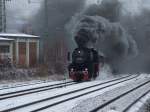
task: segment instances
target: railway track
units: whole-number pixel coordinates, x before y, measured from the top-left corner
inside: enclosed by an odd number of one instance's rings
[[[10,87],[1,87],[0,90],[1,91],[5,90],[10,89],[21,87],[29,86],[41,84],[46,83],[53,82],[51,81],[43,81],[41,82],[32,83],[22,84],[18,84],[14,86]],[[63,83],[65,82],[61,82],[61,83],[50,84],[51,86],[55,86],[61,84],[65,84]],[[74,81],[68,81],[66,82],[65,83],[69,83]]]
[[[132,94],[134,94],[132,92],[136,91],[138,89],[142,88],[147,85],[147,88],[149,86],[150,82],[150,80],[149,80],[145,82],[131,89],[130,89],[125,92],[123,92],[123,93],[118,95],[111,99],[102,104],[96,108],[90,111],[91,112],[99,112],[103,111],[104,112],[108,112],[105,110],[112,110],[110,109],[115,110],[117,109],[114,108],[108,108],[110,107],[114,107],[116,106],[112,106],[114,103],[114,102],[118,101],[117,100],[119,100],[127,95]],[[130,106],[134,103],[134,100],[131,104],[126,107],[123,107],[125,108],[120,111],[122,112],[126,112]],[[149,92],[149,89],[145,92],[143,92],[143,93],[139,98],[142,96],[144,96],[142,95],[146,93]],[[117,102],[117,103],[114,104],[117,104],[118,103],[120,102]],[[122,101],[124,101],[123,99]]]
[[[111,87],[120,83],[127,82],[134,79],[138,77],[140,75],[135,75],[137,76],[128,76],[112,80],[104,82],[94,85],[80,89],[76,90],[61,94],[54,96],[49,97],[44,99],[39,100],[25,104],[12,107],[13,108],[3,109],[2,112],[15,111],[21,111],[25,109],[25,108],[29,108],[30,111],[34,112],[41,111],[43,110],[57,105],[74,99],[81,97],[85,95],[87,95],[94,92],[102,90],[106,88]],[[41,104],[41,103],[45,103],[45,106],[41,105],[43,106],[37,106]],[[36,104],[36,108],[30,109],[32,108],[29,107],[35,106]],[[40,108],[37,109],[37,107],[38,107]],[[68,96],[67,98],[65,97]],[[81,92],[83,93],[80,93]]]
[[[139,96],[139,97],[128,106],[122,111],[124,112],[128,112],[130,108],[134,105],[141,99],[146,95],[149,93],[150,93],[150,90],[148,90],[148,91]]]
[[[137,98],[131,105],[126,108],[127,109],[123,111],[127,112],[150,112],[150,106],[149,108],[150,104],[149,106],[150,102],[149,104],[150,98],[150,91],[148,92],[144,93],[146,94],[141,95],[141,97]]]
[[[50,81],[40,81],[42,82],[38,81],[37,82],[31,83],[18,84],[15,85],[10,87],[0,87],[0,90],[5,90],[14,88],[23,87],[27,86],[40,84],[45,83],[52,82]]]
[[[71,81],[70,82],[62,83],[54,84],[50,85],[52,84],[45,86],[37,87],[29,89],[22,90],[11,92],[6,93],[2,94],[0,94],[0,100],[2,100],[15,97],[20,96],[21,96],[34,93],[40,92],[48,90],[56,89],[57,88],[61,88],[65,86],[70,86],[78,83]]]
[[[150,87],[149,89],[150,83],[150,78],[146,78],[140,79],[140,77],[138,81],[137,79],[134,83],[130,83],[126,85],[123,87],[116,88],[107,92],[106,92],[103,94],[99,95],[94,98],[90,98],[84,101],[79,104],[81,106],[77,106],[73,111],[74,112],[76,109],[76,112],[85,112],[83,111],[90,112],[105,112],[112,111],[112,110],[116,112],[128,112],[128,110],[144,96],[150,92]],[[87,106],[88,104],[88,108]],[[84,103],[85,102],[87,103]]]
[[[110,107],[115,107],[116,104],[120,102],[120,104],[122,104],[121,102],[126,100],[124,99],[127,98],[131,98],[130,95],[134,96],[133,95],[133,94],[136,95],[138,95],[135,93],[141,94],[135,97],[137,98],[132,99],[132,102],[131,99],[128,103],[124,104],[123,103],[124,107],[123,108],[119,108],[118,107],[119,111],[123,112],[127,112],[127,110],[136,102],[134,101],[138,101],[143,95],[147,94],[150,90],[150,89],[149,89],[145,91],[145,90],[141,92],[139,91],[144,89],[140,89],[142,88],[149,87],[150,85],[150,81],[148,81],[144,83],[140,85],[139,85],[136,87],[127,91],[128,92],[125,92],[115,97],[109,101],[105,103],[99,107],[89,112],[101,112],[103,110],[104,112],[109,109],[110,105],[112,106]],[[113,110],[115,110],[114,108]],[[122,101],[121,100],[122,98]]]

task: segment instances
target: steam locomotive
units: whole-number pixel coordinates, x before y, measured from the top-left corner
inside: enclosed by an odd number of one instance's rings
[[[72,62],[69,64],[68,69],[69,73],[69,77],[73,80],[78,82],[79,81],[87,81],[93,78],[95,79],[98,76],[100,63],[104,63],[103,60],[103,56],[99,56],[97,51],[96,50],[92,48],[79,47],[75,49],[74,50],[72,54]],[[68,60],[70,60],[70,53],[68,56]]]

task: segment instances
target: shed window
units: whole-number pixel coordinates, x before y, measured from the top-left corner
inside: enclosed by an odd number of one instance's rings
[[[0,53],[9,53],[9,46],[7,45],[0,45]]]

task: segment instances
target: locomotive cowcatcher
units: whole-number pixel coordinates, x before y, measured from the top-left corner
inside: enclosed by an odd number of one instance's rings
[[[68,69],[69,73],[69,77],[73,80],[78,82],[79,81],[87,81],[93,78],[95,79],[98,75],[99,71],[99,56],[97,51],[92,48],[80,47],[79,47],[75,49],[72,54],[72,62],[69,64]],[[70,58],[70,54],[69,53],[68,58]]]

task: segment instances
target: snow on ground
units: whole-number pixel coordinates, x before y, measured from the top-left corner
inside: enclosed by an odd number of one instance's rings
[[[101,80],[110,79],[114,78],[114,75],[112,75],[111,70],[109,66],[105,64],[102,68],[100,68],[99,76],[95,79],[97,80]]]
[[[7,100],[3,101],[0,101],[0,104],[4,104],[2,105],[0,105],[0,108],[1,110],[3,105],[4,107],[8,105],[19,105],[23,103],[24,105],[24,103],[28,103],[32,101],[35,101],[40,99],[47,98],[47,97],[56,95],[68,92],[73,90],[77,90],[84,87],[87,87],[92,84],[96,84],[100,82],[95,81],[93,82],[91,82],[87,83],[87,82],[76,85],[72,85],[71,87],[65,87],[60,90],[58,88],[58,91],[48,90],[50,91],[43,91],[41,95],[41,91],[40,93],[35,93],[31,95],[26,95],[22,97],[18,97],[17,99],[15,98],[11,98]],[[25,101],[23,100],[26,99]],[[15,103],[14,101],[15,99]],[[7,106],[6,108],[8,108]]]
[[[145,86],[143,86],[138,89],[137,89],[131,93],[128,93],[130,94],[123,96],[125,97],[122,97],[114,102],[108,105],[102,109],[97,112],[101,112],[102,111],[107,112],[107,110],[112,110],[110,109],[115,110],[116,110],[120,112],[124,112],[122,111],[126,109],[126,107],[130,106],[133,102],[146,92],[149,90],[150,90],[149,88],[150,84],[150,83],[146,83],[148,84],[145,84]],[[129,90],[129,88],[136,86],[139,84],[140,84],[140,82],[138,83],[133,83],[133,85],[130,85],[126,86],[126,89],[122,88],[120,92],[123,93],[124,91],[125,89],[125,91]],[[116,94],[114,95],[118,96],[119,91],[118,93],[116,89],[115,92]],[[146,81],[143,81],[145,80],[141,81],[142,83]],[[110,92],[113,94],[114,91],[111,92],[110,90]],[[148,80],[150,79],[145,79]],[[112,96],[111,93],[110,95]]]
[[[57,74],[51,75],[47,77],[39,78],[41,77],[33,78],[28,78],[30,79],[29,81],[23,80],[6,80],[8,81],[4,80],[1,80],[0,83],[0,89],[7,88],[16,87],[24,85],[28,85],[36,83],[46,82],[51,81],[57,81],[57,80],[61,81],[61,80],[63,81],[65,79],[69,79],[68,73],[65,74],[67,75],[59,75]],[[119,77],[121,76],[117,75],[113,75],[111,72],[111,70],[108,65],[105,64],[103,68],[100,69],[99,76],[95,79],[98,80],[105,80],[114,78]],[[21,73],[23,70],[20,70]]]
[[[58,89],[46,91],[35,93],[28,95],[21,96],[16,98],[12,98],[5,100],[1,100],[0,103],[0,110],[1,110],[24,104],[25,104],[42,99],[50,97],[71,91],[76,90],[93,85],[106,81],[111,80],[118,77],[118,78],[121,76],[127,75],[129,74],[119,75],[112,75],[109,66],[105,65],[101,70],[100,74],[99,72],[99,77],[94,81],[86,82],[70,86]],[[59,104],[59,105],[43,111],[46,112],[68,112],[72,111],[72,109],[76,108],[80,108],[80,103],[87,102],[89,99],[90,97],[91,101],[95,101],[93,100],[91,100],[95,98],[99,95],[111,90],[115,89],[115,88],[124,86],[129,82],[125,82],[109,88],[107,88],[102,91],[92,93],[81,98],[78,98],[74,100],[67,102],[64,104]],[[64,82],[64,80],[60,81],[56,81],[48,82],[48,80],[42,80],[44,81],[39,80],[35,80],[33,81],[21,82],[6,84],[1,84],[0,87],[0,93],[4,93],[8,92],[21,90],[30,88],[39,87],[51,84],[55,84],[57,83]],[[28,108],[23,108],[17,111],[20,112],[25,111],[29,111],[38,107],[39,107],[59,101],[59,100],[68,98],[73,95],[65,95],[67,96],[64,97],[55,99],[56,100],[47,101],[44,103],[32,106],[31,108],[31,106]],[[149,76],[146,74],[142,74],[137,78],[139,79],[145,77],[149,78],[150,76]],[[16,87],[22,85],[34,84],[35,83],[42,83],[40,84],[32,85],[20,87]],[[15,87],[17,88],[9,89],[8,89],[1,91],[1,88],[8,88],[10,87]],[[85,92],[81,92],[74,94],[75,95],[77,95],[81,93],[85,93],[88,91],[83,91]],[[134,79],[134,80],[129,81],[132,82],[133,82],[138,79]],[[112,110],[108,112],[117,112]],[[106,84],[102,86],[106,86],[108,84]],[[89,89],[91,90],[95,89],[93,88],[94,89]],[[93,103],[94,105],[94,102],[90,102]],[[96,86],[95,88],[97,88]]]
[[[0,104],[0,109],[5,109],[16,106],[16,105],[20,105],[25,104],[30,102],[35,101],[46,98],[50,97],[64,93],[66,93],[70,91],[76,90],[87,87],[90,85],[90,86],[93,85],[98,84],[104,81],[90,81],[92,82],[87,82],[81,83],[74,85],[66,87],[60,89],[56,89],[54,92],[54,90],[44,91],[39,93],[35,93],[28,95],[21,96],[16,98],[12,98],[4,100],[1,100],[0,102],[1,106]],[[105,86],[109,84],[104,84],[106,85],[102,85]],[[93,89],[92,87],[91,91]],[[66,96],[69,97],[69,95]],[[59,100],[59,99],[60,98],[56,99]],[[51,103],[53,102],[51,101],[50,101]],[[96,86],[95,88],[97,88]],[[79,94],[78,92],[77,94]],[[54,101],[55,103],[55,100]]]
[[[54,91],[52,90],[42,92],[38,93],[35,93],[31,95],[26,95],[21,97],[15,98],[11,98],[7,100],[1,101],[0,100],[0,105],[1,103],[0,108],[1,110],[5,109],[19,105],[25,104],[30,102],[35,101],[42,99],[43,99],[57,95],[64,93],[66,93],[70,91],[77,90],[83,88],[93,85],[97,84],[101,82],[104,82],[102,81],[93,81],[89,82],[86,82],[75,85],[74,85],[60,89]],[[93,88],[80,92],[73,94],[67,95],[64,97],[56,98],[54,101],[54,99],[50,101],[47,101],[41,104],[37,104],[33,106],[31,106],[27,108],[23,108],[19,110],[18,111],[18,112],[26,110],[24,111],[30,111],[31,109],[35,109],[35,108],[43,106],[48,104],[52,104],[53,103],[61,100],[64,99],[77,95],[82,94],[80,93],[85,93],[90,90],[93,90],[100,87],[96,87],[94,88]],[[108,91],[110,89],[112,89],[116,87],[117,86],[114,86],[110,88],[105,89]],[[123,84],[118,84],[118,86],[122,86],[126,83],[121,83]],[[66,109],[69,106],[63,107],[64,110],[65,108],[65,112],[66,112]],[[103,87],[108,85],[108,83],[104,85],[101,86]],[[85,96],[84,99],[87,98],[89,98],[89,96]],[[74,103],[68,103],[71,104],[75,104],[76,100],[77,101],[76,99]],[[100,94],[98,93],[98,92],[94,94],[96,95]],[[61,110],[60,112],[63,112],[62,108]],[[54,112],[58,112],[59,111],[56,111]],[[80,100],[80,99],[81,98],[77,99]],[[92,96],[94,95],[93,93]],[[69,108],[71,107],[70,105]],[[109,84],[111,84],[110,82]]]
[[[150,112],[150,92],[142,98],[132,107],[127,111],[129,112]]]
[[[64,79],[67,79],[67,81],[71,81],[69,80],[69,76],[67,75],[60,75],[54,74],[56,75],[52,75],[46,78],[46,77],[42,79],[42,78],[32,80],[32,79],[29,81],[19,81],[15,80],[7,81],[0,81],[0,91],[1,95],[3,93],[10,92],[27,89],[31,88],[44,86],[49,84],[51,84],[46,82],[53,82],[53,80],[55,85],[55,83],[64,82],[63,78]],[[99,75],[96,80],[105,80],[115,78],[117,77],[113,75],[112,76],[111,71],[108,65],[106,65],[101,69],[101,73],[100,71]],[[48,84],[43,84],[45,85],[41,84],[40,86],[40,83],[46,83]],[[8,89],[10,88],[15,88],[13,89]],[[6,89],[7,90],[2,90],[2,89]],[[61,81],[56,81],[59,80]],[[37,85],[34,85],[35,84]],[[23,86],[25,87],[22,87]]]
[[[52,73],[54,74],[49,74],[45,73],[44,75],[43,71],[41,74],[41,72],[43,69],[40,71],[41,68],[36,68],[26,69],[11,67],[13,68],[4,68],[0,70],[0,89],[3,88],[7,88],[16,86],[20,85],[24,85],[25,83],[25,85],[29,83],[30,85],[30,83],[47,81],[57,81],[64,80],[65,78],[64,74],[58,74]]]
[[[7,89],[15,87],[24,86],[30,85],[31,84],[42,83],[43,81],[43,83],[48,81],[45,80],[34,80],[30,81],[17,82],[13,81],[15,82],[5,82],[4,80],[2,84],[0,84],[0,90],[3,89]]]
[[[19,80],[1,80],[0,83],[0,91],[2,89],[6,89],[13,88],[21,86],[26,86],[32,84],[30,85],[34,84],[50,82],[59,82],[60,80],[60,82],[64,81],[65,77],[64,79],[64,75],[60,75],[54,74],[56,75],[51,75],[47,77],[41,77],[33,78],[29,80],[21,80],[23,81]],[[69,79],[67,79],[67,81],[72,81]]]
[[[82,97],[77,98],[75,99],[62,104],[57,105],[57,106],[46,109],[43,111],[41,112],[58,112],[59,109],[60,111],[61,112],[75,112],[78,110],[72,111],[72,109],[74,109],[76,107],[80,107],[81,105],[79,104],[83,102],[86,103],[86,99],[92,98],[97,96],[101,94],[105,94],[104,93],[115,89],[116,88],[124,86],[129,83],[131,83],[135,82],[136,79],[133,79],[133,80],[126,82],[124,82],[120,84],[110,87],[104,89],[97,92],[95,92],[85,95]],[[87,112],[89,111],[85,111],[85,110],[82,112]],[[86,105],[87,107],[89,106],[87,105]],[[85,90],[84,92],[86,92]],[[92,101],[91,103],[93,103]],[[80,112],[79,110],[78,112]]]
[[[114,90],[110,90],[106,92],[106,93],[102,95],[103,94],[100,94],[96,96],[91,96],[91,98],[88,98],[79,102],[76,102],[76,105],[78,105],[67,112],[86,112],[84,111],[89,112],[87,111],[94,107],[98,104],[100,104],[100,102],[102,103],[104,99],[104,96],[109,97],[109,94],[111,95],[110,97],[111,97],[117,93],[121,90],[122,91],[128,89],[128,88],[137,85],[133,83],[137,83],[138,80],[136,79],[131,83],[123,86],[126,87],[126,89],[120,86],[119,88],[116,89],[116,87]],[[138,81],[142,82],[144,78],[145,79],[150,78],[150,76],[149,76],[145,74],[141,74],[139,78],[137,79],[141,79]],[[116,92],[117,90],[118,89],[118,92]],[[114,92],[115,94],[112,93]],[[139,82],[138,83],[139,85]],[[110,93],[111,91],[111,94]],[[101,100],[98,100],[99,99]],[[122,103],[121,104],[122,106]]]
[[[28,89],[42,87],[52,85],[66,82],[69,82],[71,80],[65,80],[67,81],[64,80],[62,81],[40,81],[36,82],[26,83],[24,85],[22,84],[13,86],[12,88],[4,88],[0,89],[0,95],[5,93],[9,93],[23,90],[27,90]]]

